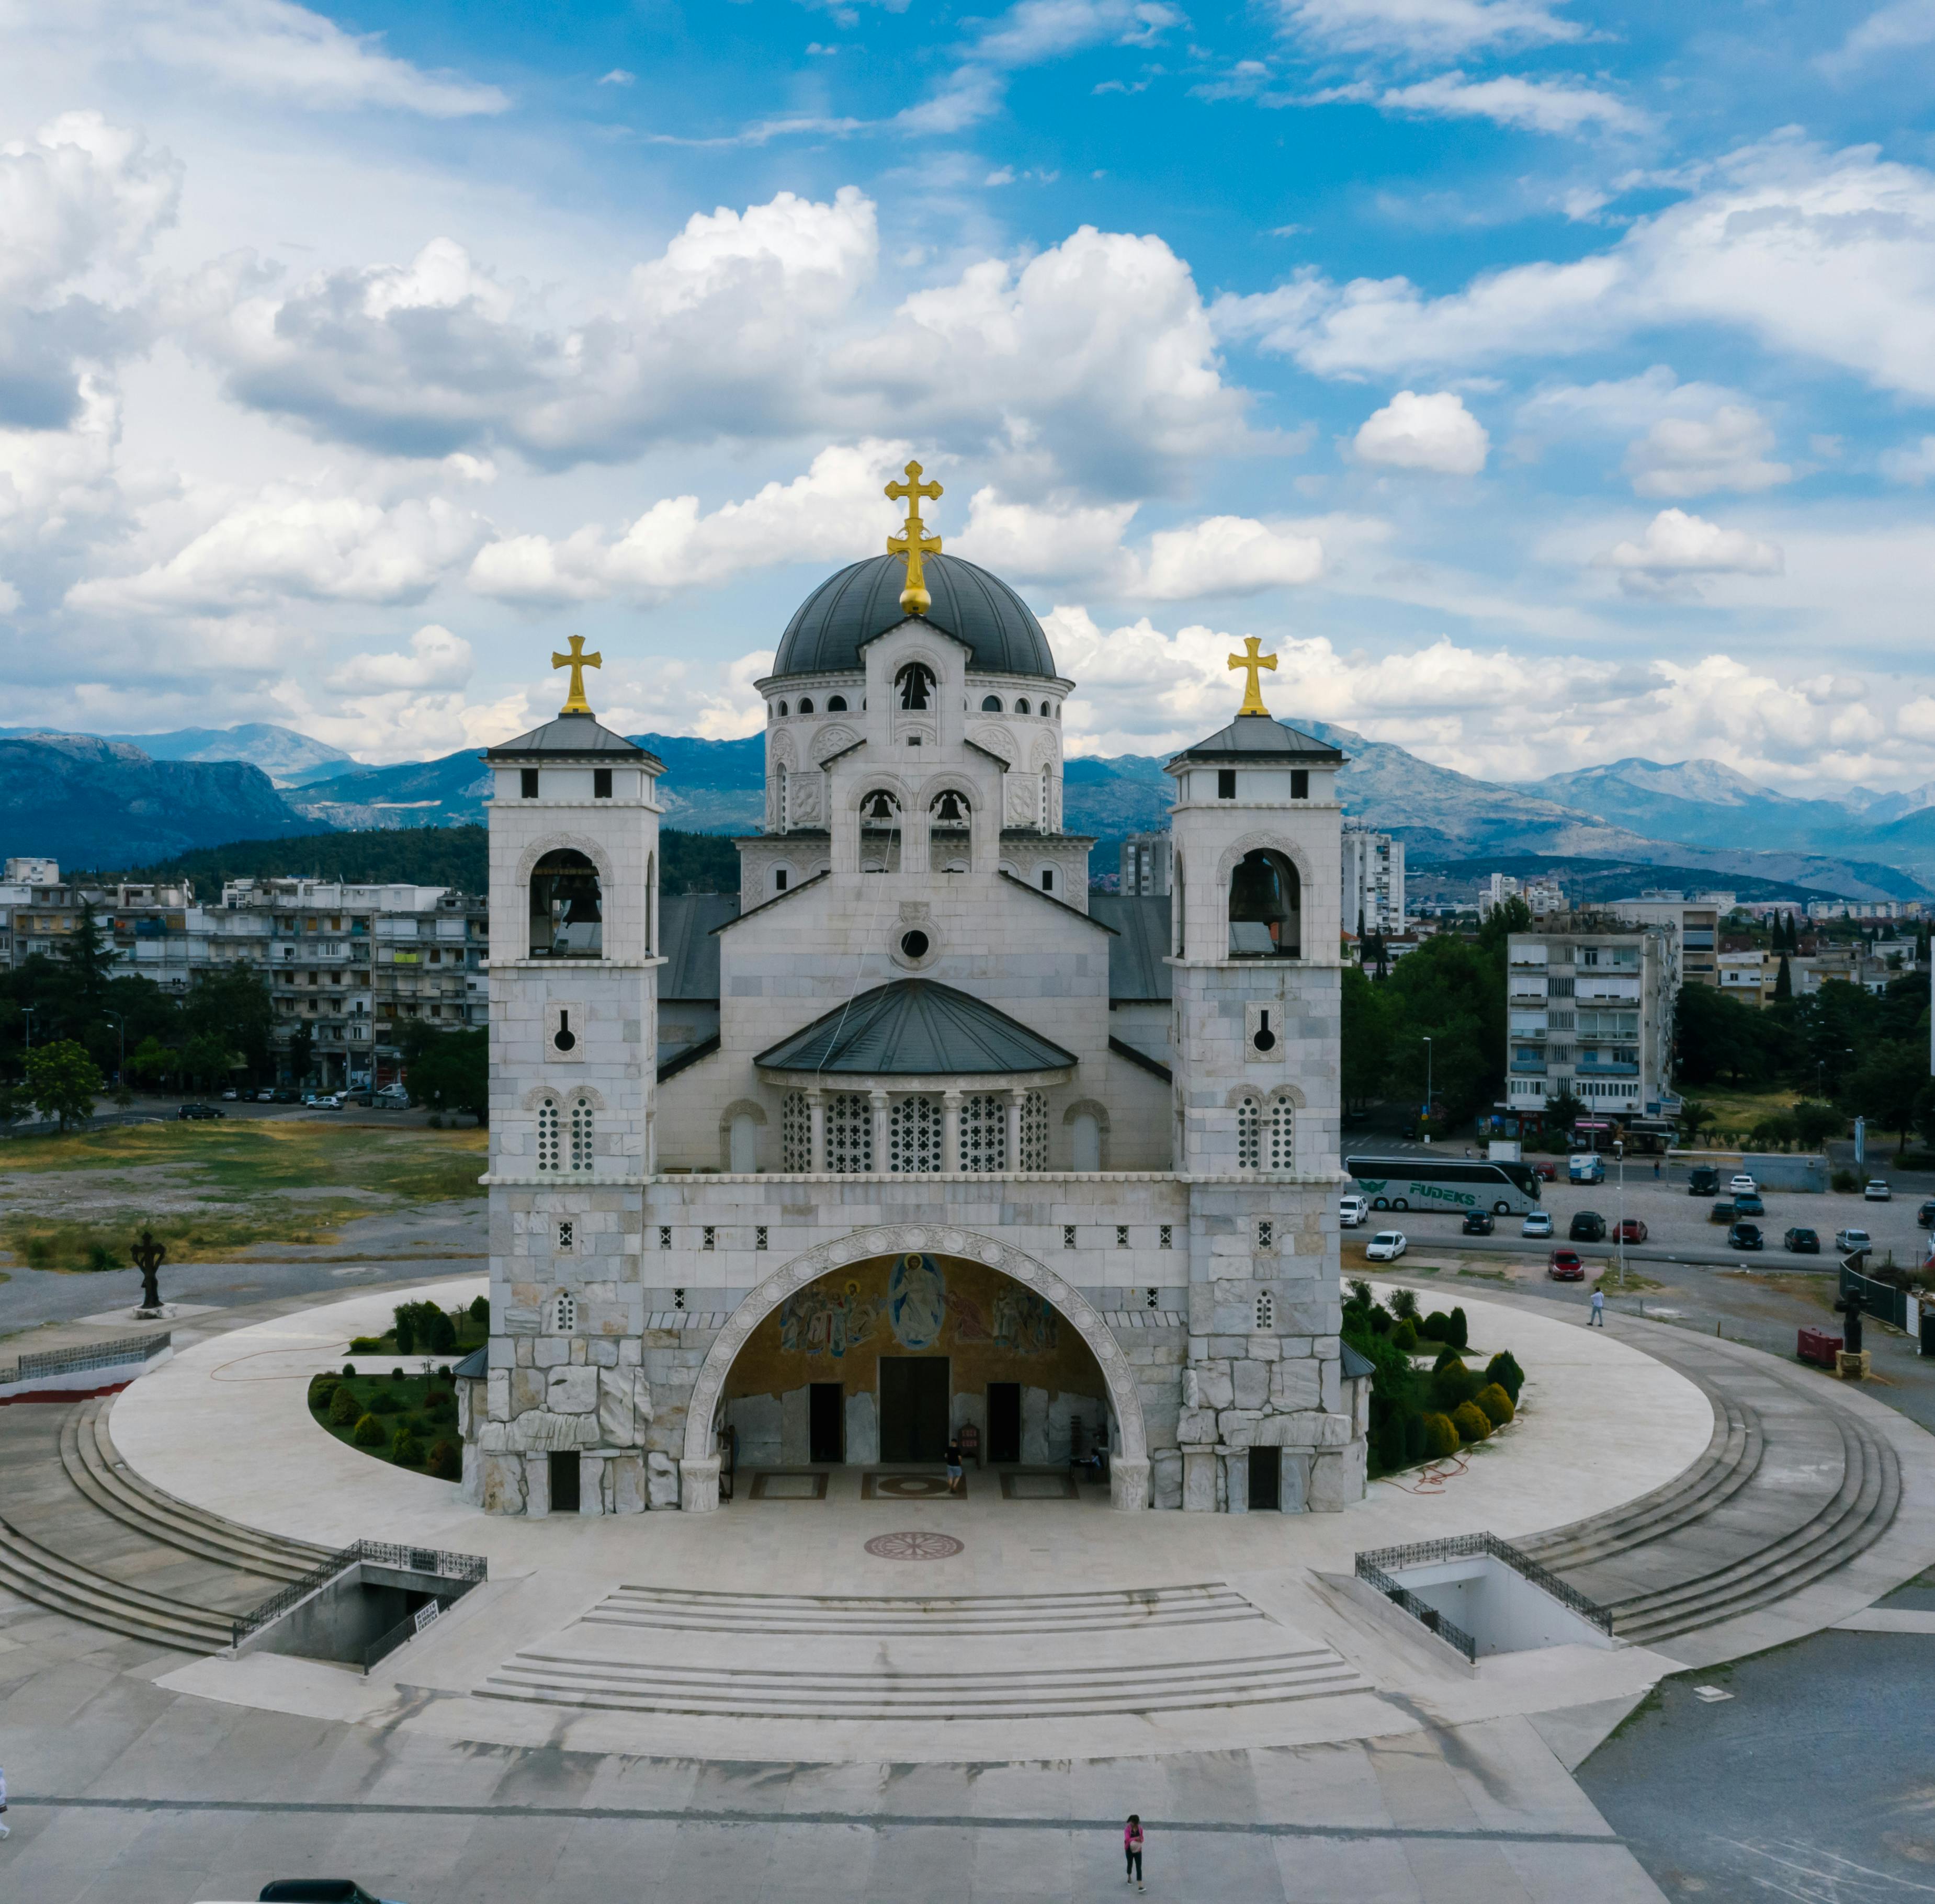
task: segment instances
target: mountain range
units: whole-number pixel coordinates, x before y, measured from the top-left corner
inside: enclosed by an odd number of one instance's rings
[[[1712,760],[1667,765],[1634,759],[1519,783],[1491,783],[1435,765],[1393,744],[1315,721],[1297,724],[1349,755],[1339,786],[1348,814],[1402,838],[1414,864],[1518,853],[1674,869],[1715,883],[1747,879],[1854,898],[1907,898],[1935,888],[1935,782],[1905,795],[1857,789],[1846,801],[1801,800],[1764,788]],[[32,730],[0,730],[0,853],[48,854],[75,866],[128,864],[195,846],[315,831],[446,825],[483,819],[490,782],[473,748],[425,762],[366,767],[291,729],[258,725],[140,737],[61,735]],[[722,741],[647,733],[632,736],[666,762],[661,792],[671,825],[700,832],[756,830],[763,811],[763,737]],[[1159,756],[1071,758],[1064,785],[1066,824],[1097,837],[1097,871],[1112,868],[1116,843],[1130,833],[1163,828],[1172,789]]]

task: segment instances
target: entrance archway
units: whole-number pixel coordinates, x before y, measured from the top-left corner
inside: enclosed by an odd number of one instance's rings
[[[766,1278],[742,1302],[721,1329],[699,1372],[689,1407],[681,1473],[681,1505],[689,1512],[717,1508],[719,1468],[715,1438],[732,1365],[756,1329],[792,1295],[835,1270],[875,1258],[916,1254],[957,1259],[998,1273],[1038,1296],[1085,1343],[1100,1372],[1115,1428],[1110,1466],[1112,1504],[1118,1509],[1140,1510],[1147,1505],[1149,1463],[1143,1414],[1133,1368],[1102,1318],[1079,1291],[1030,1255],[994,1238],[947,1226],[899,1225],[870,1228],[804,1252]]]

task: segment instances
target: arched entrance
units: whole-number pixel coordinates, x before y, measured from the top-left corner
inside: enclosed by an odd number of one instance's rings
[[[758,1331],[793,1298],[836,1271],[886,1258],[931,1258],[940,1276],[904,1278],[892,1299],[925,1309],[937,1334],[962,1326],[964,1306],[974,1311],[967,1332],[995,1332],[992,1302],[975,1303],[979,1279],[992,1278],[1018,1287],[999,1324],[1010,1338],[1052,1336],[1040,1326],[1044,1314],[1072,1331],[1094,1362],[1114,1425],[1110,1465],[1112,1505],[1137,1510],[1146,1506],[1149,1462],[1140,1394],[1127,1359],[1098,1314],[1080,1293],[1034,1258],[994,1239],[952,1227],[893,1226],[866,1230],[804,1254],[760,1284],[730,1317],[707,1356],[692,1393],[681,1473],[681,1505],[690,1512],[717,1508],[719,1463],[715,1439],[734,1364]],[[844,1317],[818,1313],[845,1292],[836,1290],[827,1304],[794,1305],[789,1325],[826,1334],[846,1326]],[[945,1285],[949,1263],[960,1264],[968,1300],[948,1305]],[[925,1323],[914,1316],[915,1341]]]

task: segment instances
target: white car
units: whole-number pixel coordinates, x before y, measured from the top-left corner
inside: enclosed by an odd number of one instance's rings
[[[1529,1239],[1550,1239],[1554,1234],[1553,1218],[1549,1212],[1540,1209],[1526,1214],[1522,1226],[1521,1236]]]
[[[1405,1254],[1408,1248],[1408,1240],[1402,1232],[1388,1230],[1375,1233],[1366,1248],[1366,1260],[1393,1261]]]
[[[1876,1178],[1870,1180],[1866,1183],[1864,1191],[1864,1199],[1870,1201],[1891,1201],[1891,1187],[1885,1180]]]
[[[1361,1225],[1367,1218],[1369,1209],[1368,1200],[1363,1196],[1357,1194],[1347,1194],[1339,1198],[1339,1217],[1341,1227],[1354,1227]]]
[[[238,1101],[238,1092],[237,1089],[231,1088],[224,1091],[222,1094],[222,1101]]]
[[[1742,1173],[1735,1175],[1730,1178],[1728,1188],[1730,1195],[1749,1194],[1758,1193],[1759,1187],[1755,1179],[1749,1174]]]
[[[1834,1247],[1842,1255],[1864,1255],[1871,1253],[1873,1248],[1870,1235],[1864,1229],[1849,1227],[1836,1233]]]

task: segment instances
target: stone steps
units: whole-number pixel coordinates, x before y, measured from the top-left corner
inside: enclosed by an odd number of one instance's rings
[[[477,1688],[478,1697],[574,1708],[741,1717],[922,1720],[1025,1719],[1233,1708],[1339,1696],[1368,1689],[1362,1678],[1329,1647],[1314,1646],[1239,1659],[1155,1662],[1135,1658],[1082,1667],[937,1672],[896,1670],[883,1663],[858,1671],[792,1671],[748,1665],[713,1668],[669,1663],[641,1663],[539,1650],[521,1652]]]
[[[108,1412],[112,1397],[86,1400],[68,1411],[60,1432],[62,1464],[74,1488],[95,1507],[152,1540],[231,1568],[282,1583],[299,1579],[329,1555],[327,1549],[253,1530],[180,1501],[144,1480],[119,1457],[108,1432]]]
[[[0,1519],[0,1586],[34,1603],[79,1620],[128,1637],[189,1652],[209,1653],[229,1645],[233,1637],[231,1619],[224,1614],[134,1589],[42,1546],[4,1519]]]
[[[850,1598],[703,1592],[668,1588],[623,1586],[583,1617],[585,1624],[701,1632],[937,1637],[981,1634],[1112,1632],[1257,1620],[1260,1616],[1250,1602],[1227,1586],[1206,1584],[1135,1592],[1103,1591],[1067,1595]]]

